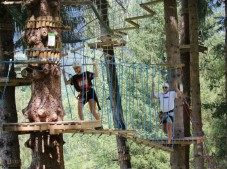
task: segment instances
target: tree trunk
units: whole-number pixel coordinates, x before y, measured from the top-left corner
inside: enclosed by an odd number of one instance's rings
[[[29,18],[26,25],[25,34],[25,39],[28,47],[27,57],[39,60],[54,60],[58,62],[61,56],[61,46],[60,15],[60,0],[53,1],[43,0],[26,0],[25,4],[28,10]],[[30,122],[51,122],[62,121],[64,114],[61,97],[61,73],[59,64],[50,63],[44,64],[37,64],[39,63],[30,65],[22,71],[24,77],[32,79],[32,91],[31,98],[27,107],[23,111],[24,116],[28,118]],[[63,153],[63,135],[49,135],[49,133],[43,132],[30,134],[30,139],[26,142],[26,146],[32,149],[32,162],[30,167],[31,169],[40,168],[49,168],[62,169],[64,168]],[[51,45],[51,38],[55,39]],[[50,32],[52,36],[50,38]]]
[[[181,53],[181,59],[184,66],[182,70],[183,70],[183,74],[182,78],[184,89],[183,87],[183,92],[185,96],[185,98],[188,104],[190,105],[190,63],[190,52],[183,52],[185,53]],[[189,21],[188,4],[188,0],[182,0],[181,7],[182,5],[181,13],[182,11],[181,18],[181,33],[180,44],[183,45],[188,45],[190,44],[189,25]],[[189,112],[186,112],[184,108],[183,112],[184,126],[184,131],[185,137],[189,137],[191,136],[190,131],[190,116]],[[190,147],[191,146],[187,145],[185,147],[185,159],[186,169],[189,169],[189,159]]]
[[[20,169],[21,164],[20,157],[20,148],[18,138],[18,134],[14,132],[0,132],[0,146],[1,162],[2,168],[6,169],[11,168]],[[11,15],[7,11],[4,7],[0,7],[0,61],[8,61],[13,58],[14,52],[13,38],[14,34],[14,30],[13,19]],[[8,86],[5,88],[4,86],[0,86],[0,126],[4,123],[17,123],[18,119],[17,114],[15,100],[15,86]],[[0,78],[2,77],[6,78],[9,74],[9,78],[15,78],[16,75],[14,71],[13,65],[11,66],[7,62],[6,64],[0,63]],[[8,73],[10,66],[10,71],[8,75]]]
[[[227,106],[227,27],[225,24],[225,100]],[[226,25],[227,11],[227,2],[226,0],[224,1],[225,5],[224,3],[225,7],[225,23]],[[226,127],[227,125],[227,112],[226,114]],[[227,144],[227,136],[226,138],[226,146]],[[226,158],[227,156],[227,149],[226,151]],[[226,131],[226,136],[227,134],[227,129]]]
[[[108,81],[109,88],[110,94],[110,99],[112,111],[113,112],[114,126],[117,129],[122,129],[122,130],[126,129],[124,120],[122,107],[121,100],[118,83],[118,78],[117,78],[115,62],[114,53],[113,47],[108,47],[108,49],[104,49],[103,52],[106,53],[105,59],[107,67]],[[117,143],[118,149],[118,153],[120,164],[120,168],[123,169],[127,169],[131,168],[129,149],[126,143],[127,143],[127,139],[124,138],[120,136],[116,136]],[[96,4],[98,8],[99,13],[101,16],[104,22],[108,27],[109,25],[108,12],[108,2],[105,0],[99,0],[101,1],[96,1]],[[100,26],[101,32],[102,35],[106,35],[108,34],[106,29],[105,28],[105,27]]]
[[[167,59],[168,63],[173,64],[180,64],[181,62],[180,58],[179,43],[178,25],[177,14],[177,7],[176,0],[164,0],[164,13],[165,17],[166,39],[166,47]],[[182,101],[177,99],[175,102],[176,112],[175,112],[174,133],[174,137],[184,137],[184,131],[183,114]],[[184,169],[186,168],[185,163],[185,149],[184,149],[179,145],[174,145],[175,152],[171,153],[171,168],[174,169]],[[181,70],[177,68],[176,73],[175,70],[169,73],[171,73],[171,79],[169,80],[170,86],[172,89],[173,87],[174,81],[180,83],[181,81]]]
[[[192,106],[193,126],[193,135],[196,136],[201,136],[202,134],[202,129],[201,108],[200,90],[199,69],[199,61],[198,40],[198,32],[197,15],[196,0],[190,0],[189,3],[189,14],[190,34],[190,73],[191,91],[192,103],[191,101]],[[195,144],[194,149],[195,167],[196,169],[200,169],[204,168],[204,162],[202,154],[203,150],[202,144]]]

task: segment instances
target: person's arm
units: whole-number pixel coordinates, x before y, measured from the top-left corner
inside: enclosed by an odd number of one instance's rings
[[[96,62],[93,62],[94,68],[94,78],[98,77],[98,71]]]
[[[183,97],[181,96],[183,95],[182,92],[179,90],[178,85],[175,81],[175,89],[177,94],[177,98]]]
[[[66,70],[62,69],[63,76],[65,84],[67,85],[71,83],[71,79],[67,80],[65,73],[65,71]]]

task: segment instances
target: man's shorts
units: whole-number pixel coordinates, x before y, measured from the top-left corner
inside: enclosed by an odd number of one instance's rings
[[[169,114],[171,113],[165,112],[163,113],[161,110],[159,113],[159,117],[162,124],[170,123],[171,125],[174,121],[174,117],[173,113]]]

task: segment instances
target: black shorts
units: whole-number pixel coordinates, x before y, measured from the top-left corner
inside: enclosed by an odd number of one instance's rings
[[[82,104],[84,105],[91,99],[95,100],[98,106],[98,109],[101,110],[101,108],[99,104],[99,103],[95,90],[92,88],[87,89],[86,91],[82,91],[82,95],[81,100]]]
[[[166,124],[167,123],[167,119],[170,118],[173,124],[174,120],[172,116],[168,116],[162,120],[162,124]]]
[[[167,122],[169,118],[173,124],[174,121],[174,117],[169,115],[168,112],[162,113],[164,112],[160,111],[159,114],[160,123],[164,124],[168,123]]]

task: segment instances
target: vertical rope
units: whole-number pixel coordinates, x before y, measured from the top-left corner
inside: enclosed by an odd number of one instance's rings
[[[9,78],[10,72],[12,65],[12,59],[10,59],[9,64],[8,71],[6,79],[6,82],[4,86],[3,92],[1,98],[1,100],[3,100],[7,86],[8,82],[9,82]]]
[[[70,113],[71,120],[72,119],[72,115],[71,106],[69,99],[67,86],[66,83],[64,83],[65,85],[66,92],[68,104]],[[63,62],[63,70],[65,66],[64,59],[64,57],[62,60]],[[66,60],[66,62],[67,62],[67,61]]]

